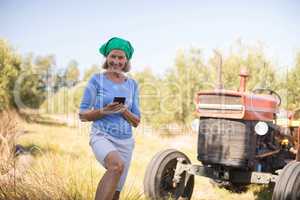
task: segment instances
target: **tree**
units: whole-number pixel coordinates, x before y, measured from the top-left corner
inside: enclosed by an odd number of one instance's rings
[[[240,43],[236,46],[233,46],[231,52],[225,56],[225,53],[221,53],[222,55],[222,70],[223,84],[225,89],[237,90],[239,86],[239,77],[240,69],[244,67],[248,69],[249,76],[247,80],[247,89],[250,91],[256,88],[267,88],[275,90],[279,89],[279,83],[276,77],[276,69],[274,65],[268,60],[264,54],[263,49],[261,46],[248,47]],[[219,58],[215,55],[209,61],[210,71],[211,69],[210,78],[212,80],[216,80],[217,75],[217,71],[215,69],[219,62]],[[216,85],[213,81],[210,85]]]
[[[64,75],[64,71],[61,67],[60,70],[56,71],[55,75],[54,73],[53,82],[54,82],[53,87],[53,92],[55,93],[57,92],[62,88],[66,86],[66,83]]]
[[[209,71],[207,67],[204,63],[200,49],[195,48],[191,48],[188,52],[179,51],[175,59],[175,64],[174,68],[170,69],[166,76],[163,80],[164,83],[163,92],[164,95],[161,101],[161,107],[163,110],[163,117],[167,123],[171,122],[175,122],[185,124],[191,121],[193,117],[193,113],[195,110],[194,98],[196,93],[200,90],[208,88],[208,77]]]
[[[157,119],[158,121],[157,115],[159,114],[160,110],[160,98],[161,100],[160,82],[159,78],[155,75],[153,73],[150,68],[147,68],[143,70],[143,71],[132,74],[133,78],[138,82],[140,95],[140,107],[142,114],[142,120],[145,122],[154,126],[157,124]]]
[[[0,106],[0,110],[5,109],[9,109],[10,107],[14,107],[18,109],[26,107],[33,108],[38,108],[41,104],[46,98],[47,94],[47,89],[51,88],[52,72],[54,68],[55,64],[55,57],[52,55],[34,57],[31,53],[27,57],[21,58],[10,46],[6,40],[0,40]]]
[[[14,83],[18,76],[20,72],[21,64],[21,58],[10,46],[6,40],[0,39],[0,92],[0,111],[4,109],[6,109],[12,106],[14,106],[13,102],[13,93]]]
[[[95,64],[93,65],[84,72],[83,81],[88,81],[91,77],[93,74],[102,72],[101,66]]]
[[[65,79],[66,82],[68,87],[72,87],[76,85],[79,81],[80,72],[78,68],[78,62],[74,60],[71,60],[68,65],[64,75]]]
[[[295,64],[293,68],[289,71],[287,78],[285,82],[285,87],[287,91],[286,96],[287,94],[287,108],[292,110],[300,108],[300,52],[298,52],[295,60]]]
[[[48,92],[51,92],[54,83],[54,79],[55,75],[54,74],[55,58],[53,55],[41,56],[37,56],[36,58],[31,54],[22,59],[22,70],[18,79],[15,83],[15,102],[18,108],[33,108],[35,109],[39,107],[47,97]]]

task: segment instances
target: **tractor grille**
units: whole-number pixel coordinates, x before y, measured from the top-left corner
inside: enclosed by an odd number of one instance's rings
[[[242,101],[240,96],[236,96],[222,95],[217,95],[213,94],[215,95],[200,95],[199,98],[200,103],[207,104],[217,104],[234,105],[242,105]]]
[[[210,95],[206,94],[204,95],[202,94],[198,96],[199,103],[197,105],[197,110],[200,114],[200,116],[204,117],[219,117],[238,118],[242,115],[244,109],[242,100],[241,96],[222,95],[212,94]]]
[[[198,160],[205,164],[218,164],[235,167],[245,167],[249,166],[248,160],[254,156],[255,150],[255,136],[253,135],[253,131],[251,131],[253,122],[250,121],[234,120],[215,118],[200,118],[200,123],[198,141]]]

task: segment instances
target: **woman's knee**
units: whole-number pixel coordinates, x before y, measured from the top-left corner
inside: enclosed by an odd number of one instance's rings
[[[115,174],[121,175],[123,173],[124,169],[124,165],[123,161],[117,161],[119,162],[114,162],[109,165],[107,170],[114,173]]]
[[[117,152],[112,152],[108,154],[108,155],[105,159],[105,164],[108,171],[118,175],[121,175],[123,173],[125,166],[123,160],[122,160]]]

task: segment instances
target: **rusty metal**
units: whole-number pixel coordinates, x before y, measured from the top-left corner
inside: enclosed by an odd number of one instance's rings
[[[198,92],[195,101],[197,108],[197,115],[201,117],[231,118],[232,119],[256,120],[265,121],[274,121],[274,116],[277,112],[278,107],[276,99],[271,95],[258,95],[250,93],[241,92],[228,90],[223,90],[221,91],[204,91]],[[230,105],[234,104],[239,106],[243,106],[243,110],[218,109],[205,109],[201,108],[202,103],[207,104],[219,104],[219,107],[225,107],[222,105]]]
[[[234,120],[221,119],[213,118],[206,119],[201,119],[201,123],[199,124],[198,135],[198,145],[197,152],[198,154],[197,159],[203,163],[222,165],[236,167],[247,167],[250,165],[248,161],[253,160],[255,149],[251,150],[254,145],[251,145],[255,143],[254,133],[251,131],[252,123],[248,121]]]
[[[239,92],[245,92],[246,90],[246,80],[249,75],[246,68],[242,68],[240,71],[240,83]]]
[[[186,174],[193,175],[207,177],[212,179],[221,180],[227,181],[230,180],[237,183],[249,183],[264,184],[268,184],[271,182],[275,182],[278,176],[274,174],[262,172],[240,171],[220,171],[209,166],[205,166],[192,164],[185,164],[181,161],[178,161],[177,164],[173,180],[175,182],[180,181],[178,178],[184,171],[188,173]]]
[[[260,172],[242,171],[233,171],[232,173],[231,171],[230,177],[231,181],[237,183],[247,183],[264,184],[268,184],[272,182],[275,182],[278,177],[278,175],[273,174],[264,172]]]
[[[273,151],[261,154],[257,155],[256,154],[256,158],[262,158],[270,156],[276,154],[280,152],[280,150],[276,150],[274,151]]]
[[[210,178],[215,179],[229,180],[229,172],[227,171],[219,171],[211,167],[207,166],[191,164],[186,164],[179,160],[178,160],[175,171],[173,180],[176,184],[176,182],[180,181],[179,177],[184,171],[191,175],[194,175],[206,177]]]

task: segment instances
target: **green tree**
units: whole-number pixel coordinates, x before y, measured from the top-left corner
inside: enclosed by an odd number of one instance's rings
[[[176,55],[174,68],[170,69],[167,73],[166,77],[163,80],[164,84],[163,91],[164,95],[161,101],[161,107],[163,110],[162,115],[162,119],[167,120],[164,122],[168,123],[175,122],[185,124],[190,122],[193,118],[193,114],[195,110],[195,106],[194,102],[195,94],[200,90],[205,89],[209,87],[209,82],[208,78],[209,70],[203,61],[202,55],[200,49],[195,48],[191,48],[188,52],[180,51]]]
[[[80,73],[78,66],[78,62],[74,60],[71,60],[68,65],[67,67],[64,75],[65,79],[66,82],[68,87],[72,87],[76,85],[79,81]]]
[[[289,71],[288,75],[286,78],[285,84],[287,101],[287,108],[292,110],[300,108],[300,52],[298,52],[295,60],[295,64],[293,68]]]
[[[84,72],[83,81],[88,81],[91,77],[93,74],[97,73],[101,73],[102,71],[101,66],[95,64],[93,65]]]
[[[18,76],[20,72],[21,64],[21,59],[19,55],[11,48],[7,41],[0,39],[0,110],[6,109],[12,106],[14,106],[13,99],[13,93],[14,83]]]
[[[22,65],[21,72],[18,77],[18,78],[14,84],[14,97],[15,103],[18,108],[39,108],[39,107],[47,97],[47,93],[52,89],[53,72],[52,74],[55,62],[54,56],[39,56],[35,58],[32,54],[30,54],[22,59]]]
[[[159,83],[160,81],[158,77],[148,68],[144,69],[146,70],[132,74],[133,78],[138,82],[140,93],[140,107],[142,114],[142,118],[143,122],[145,122],[154,126],[157,124],[157,120],[158,120],[157,116],[160,111],[160,106],[161,92],[159,89]]]
[[[55,93],[59,91],[60,88],[61,90],[61,88],[66,86],[64,74],[64,71],[61,67],[53,76],[53,92]]]
[[[266,57],[261,46],[248,47],[245,45],[239,44],[235,44],[237,45],[232,47],[228,55],[224,56],[225,53],[220,53],[222,55],[222,73],[223,85],[225,89],[237,90],[239,86],[239,74],[241,68],[246,68],[248,72],[249,76],[247,80],[247,89],[250,91],[256,88],[267,88],[275,90],[279,89],[279,83],[276,77],[276,67]],[[211,72],[210,74],[211,85],[215,85],[215,81],[217,77],[217,73],[216,66],[219,65],[220,59],[216,54],[213,57],[209,59],[209,64]]]

